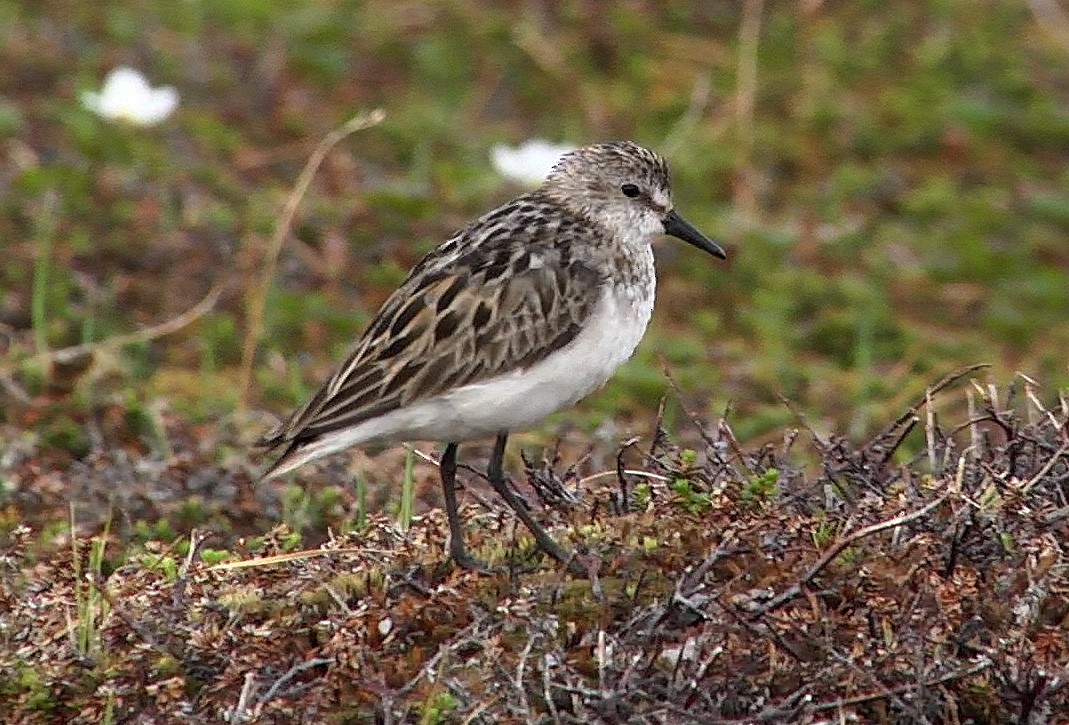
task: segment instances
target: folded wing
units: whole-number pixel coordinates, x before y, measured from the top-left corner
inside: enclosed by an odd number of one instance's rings
[[[346,428],[459,387],[532,366],[573,341],[601,297],[598,274],[591,266],[572,258],[567,247],[559,244],[534,244],[523,234],[491,244],[484,243],[444,264],[418,266],[407,281],[388,299],[356,346],[334,375],[289,419],[261,439],[260,444],[271,448],[287,444],[287,451],[271,469],[278,468],[293,451],[327,433]]]

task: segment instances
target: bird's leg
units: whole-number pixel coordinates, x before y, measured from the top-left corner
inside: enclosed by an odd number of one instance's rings
[[[568,566],[576,573],[585,574],[585,572],[571,553],[555,541],[531,515],[520,499],[511,489],[505,479],[503,471],[503,460],[508,434],[503,432],[498,434],[488,468],[487,477],[492,486],[522,521],[533,535],[538,546],[541,550],[558,561]]]
[[[448,443],[440,461],[440,472],[450,533],[449,546],[449,554],[458,567],[484,572],[490,572],[489,566],[468,552],[465,545],[463,526],[459,516],[456,492],[456,475],[457,465],[456,460],[458,443]]]

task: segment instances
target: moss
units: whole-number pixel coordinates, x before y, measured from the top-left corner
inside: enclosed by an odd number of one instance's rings
[[[744,485],[741,492],[741,502],[746,505],[755,505],[775,501],[779,492],[779,471],[774,468],[769,468],[763,474],[750,476]]]
[[[210,566],[219,564],[234,558],[234,554],[226,550],[221,550],[208,548],[200,549],[200,556],[203,561]]]
[[[81,458],[89,454],[92,448],[92,442],[84,425],[65,415],[59,415],[39,428],[39,435],[42,446],[46,450],[55,450],[62,451],[75,458]]]
[[[269,605],[264,599],[258,587],[252,586],[234,588],[219,594],[217,602],[235,615],[254,615],[264,613],[269,609]]]

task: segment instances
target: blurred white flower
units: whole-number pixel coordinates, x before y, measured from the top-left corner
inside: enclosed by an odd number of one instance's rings
[[[493,148],[491,154],[494,167],[503,176],[512,181],[527,185],[535,186],[541,183],[563,154],[575,150],[575,146],[559,145],[539,139],[532,139],[516,147],[498,145]]]
[[[152,125],[160,122],[173,113],[178,103],[178,94],[174,87],[168,86],[152,88],[145,77],[138,71],[127,67],[117,67],[109,73],[100,92],[90,91],[83,92],[81,99],[84,106],[88,109],[107,119],[124,121],[137,125]]]

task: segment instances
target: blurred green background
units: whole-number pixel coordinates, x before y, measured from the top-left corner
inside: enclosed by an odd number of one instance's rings
[[[66,392],[78,399],[160,400],[193,420],[213,422],[236,408],[248,300],[261,275],[266,248],[293,184],[319,139],[360,111],[382,107],[386,122],[348,137],[330,153],[303,201],[271,290],[249,407],[284,413],[324,377],[412,264],[471,217],[518,193],[489,162],[492,147],[537,138],[576,145],[609,138],[632,138],[670,156],[678,206],[691,221],[730,248],[726,265],[670,241],[659,244],[659,297],[652,328],[636,357],[605,390],[547,424],[594,430],[609,423],[647,433],[670,369],[691,411],[715,417],[731,402],[736,433],[746,441],[777,438],[793,416],[776,398],[786,394],[821,428],[859,436],[879,428],[947,371],[971,362],[993,362],[992,379],[1007,383],[1019,369],[1052,387],[1069,385],[1069,13],[1047,0],[937,0],[909,2],[501,2],[335,1],[8,0],[0,3],[0,347],[6,375],[30,396],[59,395],[33,354],[118,335],[176,317],[223,280],[229,284],[214,311],[172,335],[95,357]],[[119,64],[137,68],[155,85],[173,85],[181,96],[176,114],[154,127],[106,121],[79,100]],[[33,425],[4,405],[8,426]]]

